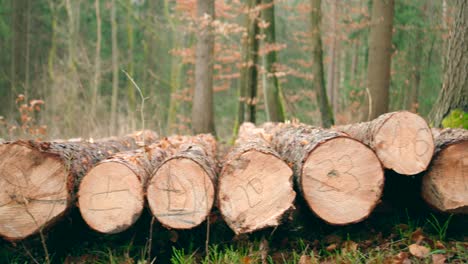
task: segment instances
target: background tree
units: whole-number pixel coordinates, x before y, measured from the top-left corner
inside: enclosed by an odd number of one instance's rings
[[[455,1],[455,6],[457,11],[454,24],[450,36],[448,43],[448,49],[446,55],[445,69],[443,85],[438,98],[430,115],[431,121],[435,127],[439,127],[443,119],[454,109],[459,109],[465,112],[468,112],[468,29],[468,1],[460,0]]]
[[[199,23],[199,31],[197,35],[196,60],[195,71],[195,87],[192,108],[192,128],[195,133],[215,133],[213,107],[213,74],[214,52],[214,36],[212,30],[212,23],[214,19],[214,0],[197,0],[197,12]]]
[[[368,82],[367,80],[368,96],[367,101],[368,109],[364,108],[365,111],[364,118],[368,120],[373,119],[382,114],[388,112],[389,108],[389,98],[390,72],[392,49],[392,31],[394,8],[394,0],[372,0],[372,24],[370,33],[369,44]]]
[[[281,122],[285,120],[284,108],[282,100],[282,93],[278,79],[277,60],[276,44],[275,21],[275,4],[273,0],[262,0],[263,9],[262,18],[265,23],[263,30],[264,40],[263,44],[265,49],[262,60],[263,62],[264,72],[262,77],[263,83],[263,90],[265,98],[265,108],[267,120],[274,122]]]
[[[334,120],[333,115],[328,99],[325,84],[324,76],[323,55],[321,35],[321,0],[311,0],[312,5],[311,12],[311,25],[312,35],[311,40],[312,56],[313,64],[312,69],[312,73],[314,81],[314,86],[317,96],[317,100],[319,107],[321,115],[321,123],[323,127],[329,127],[334,124]]]

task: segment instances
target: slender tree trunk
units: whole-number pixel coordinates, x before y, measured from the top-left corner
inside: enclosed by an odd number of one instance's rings
[[[369,54],[367,90],[367,107],[364,108],[365,113],[364,118],[370,120],[375,118],[384,113],[388,112],[389,100],[390,70],[391,65],[392,43],[392,34],[394,7],[394,0],[373,0],[371,26],[369,41]]]
[[[328,98],[331,104],[333,109],[335,109],[334,99],[335,95],[334,93],[335,91],[334,86],[335,88],[335,67],[336,61],[337,55],[336,57],[337,37],[337,8],[338,0],[332,0],[331,8],[331,12],[330,16],[332,20],[331,25],[332,23],[332,28],[330,33],[332,36],[332,40],[329,49],[329,53],[330,61],[328,65],[327,76],[327,92]]]
[[[265,108],[268,121],[281,122],[285,120],[284,104],[282,97],[282,91],[276,73],[277,54],[275,50],[273,50],[264,55],[262,59],[265,72],[262,78],[265,100]],[[264,44],[269,45],[276,45],[275,22],[275,6],[273,0],[262,0],[262,4],[265,6],[271,6],[264,9],[263,8],[262,15],[263,20],[270,24],[268,27],[263,29],[263,33],[265,37]]]
[[[213,98],[213,74],[214,52],[214,36],[211,23],[214,19],[214,0],[197,0],[197,11],[199,22],[201,26],[197,35],[196,57],[195,74],[195,88],[192,107],[192,128],[195,133],[215,133],[214,119]]]
[[[13,10],[12,15],[12,43],[11,80],[11,90],[12,92],[11,101],[14,101],[14,98],[17,94],[20,91],[24,88],[25,76],[26,72],[25,71],[26,67],[25,62],[26,62],[25,55],[27,39],[26,35],[27,33],[27,20],[28,0],[12,0],[12,7]]]
[[[430,114],[430,118],[434,126],[436,127],[440,126],[443,119],[445,117],[454,109],[460,109],[468,113],[468,42],[468,2],[464,0],[456,0],[455,3],[457,13],[448,43],[448,49],[446,57],[444,78],[443,85],[438,98]]]
[[[324,77],[323,56],[322,44],[321,35],[321,0],[311,0],[312,8],[311,14],[312,34],[311,45],[313,54],[313,60],[312,73],[314,80],[314,86],[316,91],[316,95],[321,115],[321,123],[323,127],[329,127],[334,124],[334,120],[333,115],[327,96]]]
[[[24,91],[24,93],[27,97],[29,96],[30,84],[30,35],[31,13],[31,7],[32,3],[28,0],[26,2],[26,26],[24,34],[25,34],[25,59],[24,57],[25,63],[24,61],[25,69]]]
[[[112,93],[111,104],[110,133],[113,133],[115,131],[117,123],[117,109],[118,89],[119,85],[118,60],[118,55],[117,33],[116,10],[116,4],[115,0],[111,0],[111,25],[112,59]]]
[[[419,89],[421,70],[421,64],[423,55],[422,52],[422,48],[417,44],[422,44],[422,31],[418,31],[416,38],[413,52],[413,56],[412,60],[413,62],[413,66],[411,72],[411,86],[407,98],[407,102],[406,109],[412,112],[418,112],[418,105]]]
[[[133,79],[134,75],[134,58],[133,54],[134,48],[134,42],[132,18],[133,12],[132,4],[132,0],[127,0],[127,32],[127,40],[128,46],[127,61],[128,59],[127,70],[128,73]],[[128,80],[127,85],[128,106],[129,108],[128,110],[131,127],[131,131],[136,129],[136,118],[135,114],[136,108],[136,90],[131,80]]]
[[[256,7],[262,2],[259,0],[250,0],[247,2],[248,8],[245,20],[247,35],[242,38],[242,58],[241,73],[238,90],[239,97],[237,118],[234,129],[234,134],[236,135],[241,124],[245,122],[250,122],[255,123],[257,86],[258,82],[258,57],[259,41],[257,37],[259,33],[258,20],[259,13]]]
[[[95,58],[94,67],[95,65],[94,73],[93,86],[93,90],[91,110],[92,115],[97,116],[96,105],[97,107],[98,96],[100,83],[101,69],[101,45],[102,31],[100,9],[100,0],[95,0],[95,6],[96,24],[97,22],[96,29],[96,36],[97,40],[96,41]]]
[[[55,0],[49,0],[49,6],[51,14],[51,29],[52,33],[51,42],[51,46],[49,51],[48,60],[48,71],[49,77],[52,81],[55,79],[54,72],[54,65],[56,53],[57,24],[57,16],[56,7],[54,1]]]
[[[170,83],[170,98],[168,115],[167,122],[167,129],[170,133],[175,130],[173,126],[176,122],[176,117],[178,112],[180,101],[179,95],[181,88],[181,77],[183,66],[180,56],[172,56],[171,60]],[[178,49],[182,47],[183,37],[180,32],[173,30],[173,40],[172,44],[174,49]]]

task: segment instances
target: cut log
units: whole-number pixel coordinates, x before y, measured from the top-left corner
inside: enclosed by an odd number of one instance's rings
[[[11,241],[20,240],[36,233],[52,224],[67,212],[71,207],[76,198],[76,190],[81,179],[89,169],[98,162],[119,151],[134,149],[139,147],[138,141],[150,142],[156,140],[156,135],[151,132],[140,132],[120,138],[110,138],[96,142],[86,141],[57,143],[53,142],[20,141],[10,142],[0,145],[0,236]]]
[[[173,156],[165,160],[162,164],[153,174],[149,182],[147,189],[147,199],[152,213],[162,225],[168,228],[179,229],[190,229],[202,223],[210,213],[214,201],[217,166],[215,162],[216,140],[210,135],[205,134],[192,137],[183,136],[175,136],[168,139],[177,150]]]
[[[279,124],[264,128],[273,133],[273,143],[280,156],[288,162],[293,164],[294,168],[296,185],[310,209],[319,217],[330,224],[343,225],[358,222],[368,217],[380,199],[383,191],[384,177],[383,169],[380,162],[374,152],[364,144],[339,132],[312,127],[300,124]]]
[[[147,181],[154,171],[171,152],[172,148],[167,140],[164,139],[158,142],[140,149],[118,153],[99,163],[86,174],[81,182],[78,193],[78,201],[80,213],[87,224],[93,229],[99,232],[109,234],[113,234],[121,232],[127,229],[136,222],[143,210],[145,202],[144,201],[145,196],[144,192]]]
[[[236,234],[249,233],[263,228],[276,226],[280,224],[282,215],[292,207],[296,194],[293,189],[292,170],[278,155],[269,142],[271,136],[266,135],[263,130],[250,123],[244,123],[240,129],[238,138],[235,145],[224,159],[223,167],[219,177],[218,194],[218,206],[225,221]]]
[[[405,111],[384,114],[372,121],[342,126],[335,127],[335,129],[345,133],[371,147],[377,155],[385,168],[391,169],[400,174],[407,175],[414,175],[426,170],[431,160],[434,150],[433,136],[429,127],[423,118],[413,113]]]
[[[443,212],[458,213],[468,214],[468,130],[460,129],[446,129],[439,132],[439,135],[435,137],[435,145],[436,145],[434,158],[427,172],[423,177],[422,182],[422,195],[425,201],[434,208]]]

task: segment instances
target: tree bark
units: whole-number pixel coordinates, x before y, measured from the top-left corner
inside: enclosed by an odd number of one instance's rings
[[[326,90],[324,77],[323,56],[322,44],[321,35],[321,0],[311,0],[312,8],[311,15],[312,33],[311,44],[313,59],[312,73],[314,80],[314,87],[316,91],[316,96],[321,116],[321,122],[322,126],[328,128],[334,124],[334,120],[333,115],[328,99]]]
[[[110,125],[109,127],[111,135],[117,127],[117,109],[118,89],[119,85],[118,58],[119,54],[118,53],[117,32],[116,9],[116,5],[115,0],[111,0],[111,33],[112,55],[112,85],[111,108]]]
[[[93,90],[91,107],[91,111],[92,115],[97,116],[96,105],[97,107],[99,88],[100,84],[101,68],[101,42],[102,34],[101,30],[102,28],[101,24],[100,5],[100,0],[95,0],[95,4],[96,26],[96,39],[97,37],[96,43],[94,68]]]
[[[331,6],[331,13],[330,15],[332,20],[331,25],[332,23],[332,28],[330,33],[332,37],[331,45],[329,47],[329,53],[330,61],[328,66],[327,79],[327,93],[330,104],[331,102],[332,109],[335,109],[335,93],[334,95],[336,82],[335,81],[335,67],[336,61],[337,55],[336,57],[337,37],[337,21],[338,19],[337,14],[337,10],[338,0],[333,0]]]
[[[271,136],[265,134],[263,130],[255,127],[252,123],[244,123],[240,129],[239,136],[234,147],[229,152],[223,163],[223,167],[219,176],[218,197],[218,206],[225,221],[236,234],[248,233],[268,227],[278,226],[284,213],[292,207],[296,194],[293,189],[292,171],[274,150],[271,144]]]
[[[145,202],[145,191],[147,182],[154,170],[160,166],[163,161],[173,153],[173,148],[171,144],[167,139],[164,139],[140,149],[118,153],[100,162],[85,175],[79,187],[78,198],[79,209],[84,220],[91,228],[99,232],[109,234],[113,234],[121,232],[127,229],[137,221],[143,210]]]
[[[434,208],[443,212],[468,214],[468,134],[468,130],[460,129],[444,129],[437,137],[435,134],[435,154],[427,173],[423,176],[422,183],[422,195],[425,201]]]
[[[392,48],[392,35],[394,6],[394,0],[373,0],[372,4],[371,25],[369,40],[368,76],[367,85],[368,90],[367,95],[367,104],[364,108],[364,118],[368,121],[378,117],[380,115],[388,112],[389,98],[390,72]]]
[[[264,128],[273,134],[273,144],[280,155],[286,162],[293,164],[296,186],[312,211],[323,220],[333,225],[343,225],[358,222],[368,217],[380,199],[382,193],[384,181],[383,169],[378,159],[372,150],[363,144],[339,132],[297,124],[279,124],[270,128]]]
[[[424,119],[416,114],[405,111],[388,113],[380,116],[377,119],[367,122],[335,127],[335,129],[343,132],[367,145],[374,150],[385,168],[392,169],[398,173],[406,175],[413,175],[424,171],[430,163],[434,149],[434,144],[432,135],[428,125]]]
[[[215,18],[214,5],[214,0],[197,0],[197,11],[200,28],[197,37],[196,55],[195,76],[195,87],[192,106],[192,128],[195,133],[215,133],[213,99],[213,75],[214,53],[214,34],[212,28],[212,22]]]
[[[255,123],[257,97],[258,69],[258,57],[259,41],[257,37],[259,33],[258,20],[259,11],[255,8],[260,4],[260,0],[249,0],[248,3],[246,18],[246,23],[247,35],[242,40],[242,52],[243,59],[241,67],[241,78],[239,82],[239,94],[238,115],[237,117],[235,131],[237,131],[240,125],[244,122],[250,122]]]
[[[284,107],[284,103],[282,99],[282,93],[280,85],[278,81],[276,68],[277,58],[277,52],[273,50],[263,55],[262,59],[265,72],[264,72],[262,77],[263,87],[263,91],[265,99],[266,120],[274,122],[283,122],[285,118]],[[266,45],[276,45],[275,20],[275,4],[273,0],[262,0],[262,4],[264,8],[262,12],[262,19],[269,24],[268,27],[264,28],[262,32],[265,37],[263,44]]]
[[[455,19],[454,25],[449,38],[445,65],[445,69],[443,85],[436,102],[430,114],[430,119],[433,126],[438,127],[440,126],[443,119],[449,114],[451,110],[458,109],[468,112],[468,55],[468,32],[468,5],[467,1],[461,0],[456,0],[455,4],[457,12]]]
[[[120,138],[111,138],[93,142],[89,141],[63,142],[51,142],[19,141],[6,143],[0,146],[0,192],[0,235],[9,241],[21,240],[50,226],[64,215],[72,206],[76,199],[76,193],[79,184],[85,174],[98,162],[117,152],[138,148],[138,141],[150,142],[155,140],[156,136],[153,132],[144,131]]]
[[[216,176],[217,170],[215,159],[216,142],[212,135],[207,134],[204,134],[192,137],[184,137],[178,136],[169,138],[169,141],[177,150],[174,155],[164,161],[152,175],[147,188],[147,199],[152,213],[162,225],[168,228],[181,229],[189,229],[198,226],[206,219],[210,212],[215,198]]]

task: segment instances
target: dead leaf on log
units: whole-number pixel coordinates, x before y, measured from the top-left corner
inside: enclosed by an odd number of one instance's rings
[[[430,252],[430,249],[424,246],[419,245],[415,244],[413,244],[409,246],[409,250],[412,255],[417,257],[420,258],[424,258],[428,256]]]

